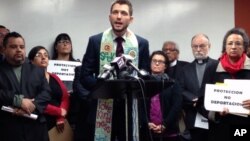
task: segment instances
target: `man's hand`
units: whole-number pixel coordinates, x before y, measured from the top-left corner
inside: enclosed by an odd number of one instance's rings
[[[199,98],[194,98],[193,100],[192,98],[193,106],[194,107],[196,107],[198,99]]]
[[[22,100],[21,107],[27,114],[31,114],[35,109],[36,108],[33,102],[35,100],[33,99],[23,98]]]
[[[22,110],[24,109],[15,108],[13,114],[19,116],[23,116],[21,115],[27,114],[26,111]]]

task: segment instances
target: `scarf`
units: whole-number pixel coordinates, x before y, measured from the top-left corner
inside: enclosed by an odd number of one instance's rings
[[[115,36],[113,33],[111,28],[110,28],[103,32],[102,41],[101,39],[100,57],[100,63],[99,67],[100,69],[100,73],[104,72],[103,67],[105,64],[110,64],[110,63],[116,56],[116,50],[114,44],[114,39],[117,38],[113,36]],[[139,45],[136,37],[134,33],[128,29],[126,34],[123,37],[125,41],[123,45],[124,50],[124,54],[132,56],[134,58],[133,62],[137,67],[138,63],[139,51],[138,47]]]
[[[243,53],[239,60],[235,63],[233,65],[229,60],[229,56],[225,53],[221,56],[220,61],[221,63],[223,68],[232,75],[234,75],[235,74],[243,68],[246,57],[245,53]]]
[[[112,124],[113,102],[113,99],[98,99],[95,128],[95,139],[93,140],[97,141],[102,140],[109,141],[111,140]],[[100,59],[99,72],[100,74],[104,71],[103,66],[106,64],[110,64],[111,61],[115,58],[116,54],[116,50],[114,44],[115,35],[113,33],[111,28],[110,28],[103,32],[103,34],[100,47]],[[139,45],[137,39],[135,35],[132,31],[128,30],[127,31],[127,32],[123,37],[125,41],[123,45],[124,53],[124,54],[132,56],[134,58],[133,62],[137,67],[138,65],[139,50],[138,47]]]

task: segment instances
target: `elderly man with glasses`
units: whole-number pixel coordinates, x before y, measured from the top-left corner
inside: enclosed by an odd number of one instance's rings
[[[207,140],[208,136],[208,130],[204,128],[198,128],[195,124],[196,121],[200,121],[205,123],[200,117],[202,116],[207,117],[207,113],[204,109],[203,104],[205,84],[212,82],[213,75],[215,71],[218,61],[210,58],[208,54],[211,47],[209,39],[207,35],[203,34],[198,34],[192,37],[191,43],[191,47],[194,57],[195,58],[193,62],[184,66],[181,72],[179,79],[180,84],[182,88],[183,104],[183,108],[186,114],[184,120],[187,128],[190,132],[192,141],[196,141]]]

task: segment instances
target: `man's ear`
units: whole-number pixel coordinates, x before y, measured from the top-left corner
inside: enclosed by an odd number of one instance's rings
[[[132,15],[130,18],[130,24],[133,22],[134,18]]]

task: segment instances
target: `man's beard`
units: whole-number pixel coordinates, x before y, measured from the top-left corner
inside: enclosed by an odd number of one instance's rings
[[[208,56],[203,53],[194,53],[194,55],[195,59],[202,60],[202,59],[206,59],[207,57]]]

